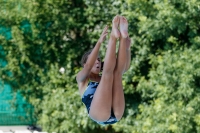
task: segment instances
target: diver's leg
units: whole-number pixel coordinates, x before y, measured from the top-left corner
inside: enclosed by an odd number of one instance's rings
[[[89,114],[91,118],[97,121],[102,122],[103,122],[109,119],[111,112],[112,98],[112,94],[113,76],[113,72],[115,67],[116,61],[116,43],[117,39],[120,35],[120,32],[118,31],[118,27],[120,19],[119,15],[115,16],[112,22],[112,29],[108,45],[104,62],[104,66],[102,74],[101,80],[97,88],[92,101]]]
[[[126,63],[125,72],[128,71],[129,67],[130,69],[131,57],[131,49],[130,51],[131,40],[128,35],[126,42],[126,46],[127,46],[126,50],[127,56]]]
[[[126,67],[127,57],[127,46],[128,28],[128,24],[127,19],[121,16],[120,19],[120,33],[121,31],[120,43],[118,53],[115,70],[114,71],[113,89],[112,90],[113,97],[112,104],[113,111],[118,121],[119,120],[120,120],[123,115],[125,107],[125,102],[123,89],[122,80],[122,76],[125,71]]]

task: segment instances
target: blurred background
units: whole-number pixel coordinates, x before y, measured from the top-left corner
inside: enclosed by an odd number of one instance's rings
[[[0,111],[0,126],[19,126],[23,125],[31,127],[39,127],[44,131],[62,133],[143,133],[200,133],[200,0],[194,0],[101,0],[97,1],[85,0],[0,0]],[[116,14],[123,15],[128,19],[129,25],[129,32],[132,42],[131,47],[132,59],[130,69],[124,74],[123,79],[124,90],[126,102],[126,109],[123,117],[117,124],[106,126],[100,126],[88,118],[86,108],[82,103],[79,95],[78,88],[75,78],[77,73],[81,68],[80,61],[84,52],[92,48],[96,43],[105,25],[109,25],[111,30],[111,23],[113,18]],[[103,60],[106,49],[107,39],[101,46],[101,55]]]

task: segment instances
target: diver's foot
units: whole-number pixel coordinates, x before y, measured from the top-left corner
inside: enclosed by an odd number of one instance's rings
[[[119,38],[120,37],[120,33],[118,29],[118,28],[120,21],[120,16],[118,15],[116,15],[112,21],[112,28],[111,35],[115,37],[115,38]]]
[[[128,36],[128,22],[126,18],[122,16],[120,16],[120,22],[119,27],[120,25],[120,30],[122,38],[127,38]]]

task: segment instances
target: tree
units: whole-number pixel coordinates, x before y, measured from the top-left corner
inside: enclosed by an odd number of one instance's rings
[[[153,132],[173,132],[177,133],[182,132],[199,132],[199,121],[197,120],[199,117],[199,82],[198,84],[199,76],[199,61],[197,54],[199,51],[199,36],[200,32],[199,27],[199,1],[149,1],[145,0],[141,1],[127,1],[122,12],[128,16],[131,32],[133,44],[132,51],[132,64],[130,70],[124,79],[126,91],[126,95],[130,95],[132,92],[132,101],[130,97],[126,114],[126,117],[117,125],[113,128],[118,131],[142,133]]]
[[[0,42],[4,53],[0,55],[1,59],[7,62],[7,66],[2,66],[0,72],[2,80],[11,84],[15,90],[20,90],[24,95],[35,107],[35,112],[38,123],[45,131],[66,132],[111,132],[121,132],[125,133],[136,132],[199,132],[199,74],[199,60],[196,56],[199,52],[200,40],[199,36],[200,32],[199,27],[199,10],[200,2],[195,0],[191,1],[160,1],[136,0],[132,1],[128,0],[124,1],[99,1],[95,2],[87,0],[63,1],[64,0],[56,1],[51,0],[45,1],[40,0],[28,1],[19,0],[19,1],[10,0],[1,2],[0,15],[0,25],[12,33],[11,37],[5,38],[6,33],[1,35]],[[117,124],[110,126],[102,127],[94,123],[87,117],[87,113],[78,93],[75,78],[76,74],[80,68],[79,60],[84,52],[94,46],[105,24],[111,25],[111,20],[115,14],[121,14],[127,17],[129,22],[129,32],[133,43],[131,48],[132,54],[132,61],[130,69],[124,76],[123,80],[126,102],[126,108],[124,116]],[[106,53],[102,51],[102,56]]]
[[[81,102],[75,79],[75,75],[80,67],[79,60],[81,56],[84,52],[92,47],[97,40],[103,27],[102,26],[111,21],[110,19],[113,15],[112,8],[108,9],[113,2],[114,1],[107,1],[93,2],[80,0],[72,1],[71,0],[65,1],[44,1],[40,0],[28,1],[18,1],[10,0],[1,2],[1,11],[0,23],[1,27],[9,29],[7,32],[11,32],[11,37],[7,38],[2,33],[0,40],[3,52],[5,53],[0,58],[8,63],[0,71],[1,75],[1,80],[12,85],[15,90],[20,90],[28,101],[34,105],[35,109],[35,113],[38,123],[42,127],[44,131],[69,132],[86,132],[89,130],[97,129],[100,133],[101,131],[99,126],[92,122],[87,118],[85,109]],[[59,72],[60,68],[64,69],[64,72]],[[103,13],[106,11],[110,12],[109,14]],[[102,12],[100,16],[98,12]],[[106,128],[101,128],[103,131]],[[114,8],[119,5],[115,5]]]
[[[200,50],[187,49],[183,50],[173,50],[166,52],[162,55],[156,57],[152,57],[151,61],[153,66],[149,74],[149,81],[142,78],[138,85],[138,91],[140,91],[143,99],[149,99],[142,103],[139,107],[140,113],[137,117],[135,123],[139,125],[133,130],[136,132],[174,132],[178,133],[185,132],[199,132],[199,108],[200,98],[199,100],[200,92],[199,90],[200,86],[199,82],[200,76],[200,59],[196,56],[199,51]]]

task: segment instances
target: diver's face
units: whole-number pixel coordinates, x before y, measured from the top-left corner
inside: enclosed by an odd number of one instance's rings
[[[99,74],[101,71],[101,61],[100,57],[98,57],[95,62],[92,68],[91,72],[95,74]]]

